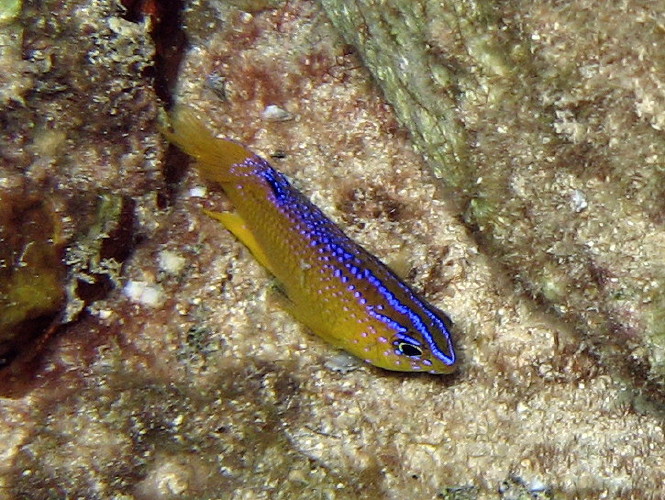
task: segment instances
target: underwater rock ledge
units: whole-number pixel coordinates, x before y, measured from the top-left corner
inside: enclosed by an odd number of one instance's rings
[[[581,0],[561,6],[547,2],[520,2],[498,6],[483,1],[451,2],[393,0],[379,3],[373,0],[319,0],[333,23],[358,51],[437,176],[463,199],[466,222],[474,229],[483,249],[496,257],[527,293],[574,325],[597,350],[604,365],[622,369],[624,375],[662,389],[665,378],[664,284],[665,143],[662,130],[665,119],[665,59],[659,51],[648,50],[663,39],[656,22],[665,7],[627,2],[617,5]]]

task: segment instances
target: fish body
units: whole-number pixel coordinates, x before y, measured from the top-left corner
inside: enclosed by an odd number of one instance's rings
[[[180,108],[170,115],[172,131],[165,131],[167,138],[197,160],[199,169],[203,177],[220,185],[235,207],[236,213],[208,213],[221,222],[248,247],[258,261],[274,275],[287,298],[284,305],[288,311],[326,341],[372,364],[388,370],[412,372],[448,373],[455,370],[456,358],[450,333],[451,321],[445,314],[429,304],[374,256],[352,240],[316,206],[290,184],[286,177],[263,159],[235,141],[217,138],[189,110]]]

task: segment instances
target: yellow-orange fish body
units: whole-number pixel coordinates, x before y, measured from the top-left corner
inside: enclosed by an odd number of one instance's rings
[[[445,314],[430,305],[375,257],[353,241],[317,207],[289,183],[285,176],[270,166],[268,162],[234,141],[216,138],[189,110],[177,109],[171,116],[172,132],[164,132],[169,139],[187,153],[197,159],[200,172],[207,179],[219,184],[234,204],[237,213],[210,213],[248,247],[260,263],[274,275],[288,299],[286,307],[292,314],[325,340],[372,364],[389,370],[415,372],[449,373],[455,370],[456,357],[450,333],[451,322]]]

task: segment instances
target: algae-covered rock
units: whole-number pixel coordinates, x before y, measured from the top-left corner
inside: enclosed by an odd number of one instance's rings
[[[17,16],[21,8],[22,0],[0,0],[0,26],[1,26],[14,20]]]
[[[142,196],[163,180],[157,166],[162,148],[158,132],[150,127],[156,113],[155,95],[148,73],[154,52],[147,25],[123,20],[124,8],[114,1],[40,2],[1,2],[0,7],[0,121],[4,133],[0,134],[0,257],[0,337],[3,342],[0,353],[4,364],[21,351],[32,353],[31,338],[48,338],[58,324],[74,319],[84,306],[103,296],[117,284],[121,261],[132,251],[134,197]],[[9,388],[3,377],[2,393]]]
[[[75,320],[84,307],[92,302],[105,296],[114,288],[121,285],[120,280],[122,264],[131,252],[133,248],[134,214],[135,204],[131,199],[102,192],[99,198],[96,211],[91,223],[86,228],[86,234],[79,235],[67,249],[65,259],[68,269],[67,295],[68,299],[63,321],[67,322]]]
[[[480,0],[460,2],[393,0],[388,2],[336,0],[320,0],[331,19],[360,54],[436,174],[463,199],[466,219],[486,252],[496,256],[527,292],[576,326],[600,352],[604,363],[639,381],[665,382],[665,141],[663,137],[665,54],[653,48],[662,46],[663,4],[631,2],[616,4],[586,0],[563,4],[544,2],[493,3]]]
[[[49,203],[37,196],[9,192],[4,189],[0,191],[0,368],[8,363],[51,322],[63,305],[65,296],[64,282],[65,266],[61,259],[63,249],[58,221]]]

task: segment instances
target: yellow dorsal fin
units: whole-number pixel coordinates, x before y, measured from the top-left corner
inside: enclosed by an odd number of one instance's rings
[[[177,106],[169,115],[171,130],[162,129],[162,132],[168,140],[193,157],[197,160],[199,170],[206,179],[221,183],[231,182],[237,179],[230,172],[231,166],[241,163],[254,154],[241,145],[231,140],[216,137],[201,120],[197,117],[192,109],[186,106]]]

